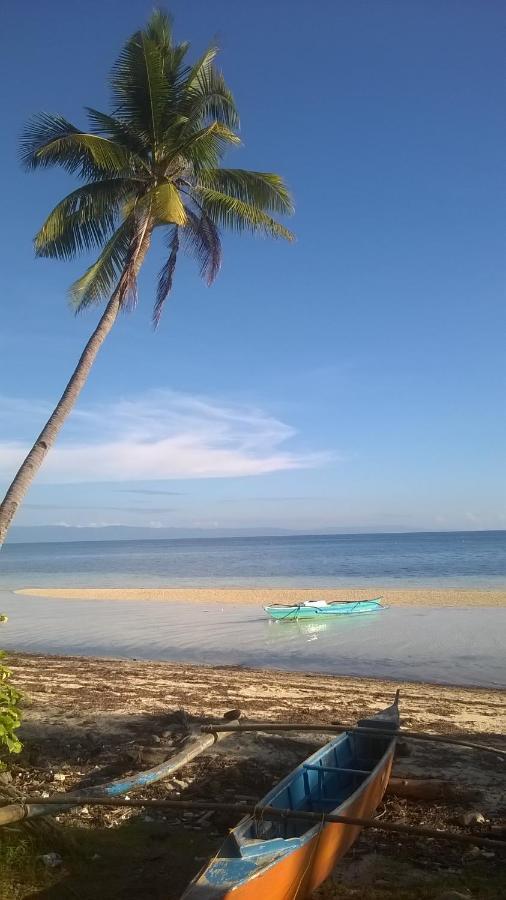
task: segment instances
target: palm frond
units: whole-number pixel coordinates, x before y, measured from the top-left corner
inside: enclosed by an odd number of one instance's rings
[[[190,117],[198,121],[204,121],[208,119],[214,120],[232,128],[239,128],[240,121],[233,96],[225,81],[222,73],[209,63],[199,69],[196,75],[188,78],[184,103],[184,107]]]
[[[282,178],[278,174],[235,169],[216,168],[200,172],[198,181],[200,185],[214,189],[252,205],[257,206],[264,211],[290,215],[294,210],[292,197]]]
[[[26,128],[21,143],[22,161],[27,169],[57,165],[61,166],[70,173],[79,173],[81,177],[92,179],[102,178],[106,174],[130,173],[138,163],[143,167],[143,162],[133,155],[122,145],[101,136],[80,131],[63,117],[46,114],[42,114],[32,119]]]
[[[87,270],[84,274],[71,285],[69,292],[70,302],[76,313],[81,311],[88,306],[100,302],[108,297],[125,268],[129,250],[134,239],[137,221],[134,215],[130,215],[117,229],[107,243],[96,261]]]
[[[166,77],[171,79],[178,74],[181,78],[182,74],[177,72],[180,67],[183,59],[189,48],[189,42],[184,42],[177,44],[174,43],[173,27],[173,17],[169,14],[162,10],[156,9],[152,14],[144,31],[148,39],[157,45],[162,55],[164,62],[164,69]]]
[[[135,195],[139,187],[139,181],[118,178],[94,182],[79,188],[67,196],[54,208],[37,234],[34,242],[37,256],[65,259],[70,259],[78,253],[103,244],[115,229],[122,205],[128,197]]]
[[[240,232],[246,230],[253,232],[262,232],[272,237],[281,238],[291,241],[295,240],[293,233],[255,205],[246,202],[213,189],[196,186],[193,189],[197,195],[198,201],[209,218],[219,227],[225,227],[231,230]]]
[[[113,71],[112,83],[113,95],[116,105],[116,116],[138,132],[145,139],[149,140],[154,158],[157,159],[159,142],[171,86],[164,74],[164,59],[160,47],[142,32],[137,32],[127,43],[121,52]]]
[[[158,327],[165,301],[172,288],[174,274],[179,246],[179,229],[176,225],[172,230],[172,233],[169,242],[170,253],[167,261],[162,268],[159,274],[157,289],[156,300],[154,306],[152,319],[154,329]]]
[[[187,221],[186,225],[182,230],[182,234],[185,251],[191,256],[196,258],[200,266],[200,274],[209,287],[213,283],[220,269],[222,256],[220,236],[217,228],[213,221],[202,210],[198,215],[187,207],[186,209]]]
[[[240,144],[240,138],[228,127],[216,121],[205,127],[193,130],[188,133],[187,129],[183,129],[183,136],[179,143],[173,144],[165,142],[164,153],[170,159],[177,157],[182,157],[186,159],[196,173],[212,168],[216,168],[227,147]]]
[[[172,48],[173,42],[173,29],[174,23],[173,16],[161,9],[155,9],[151,14],[145,29],[145,33],[147,38],[158,46],[162,52],[167,52]]]
[[[96,134],[105,135],[114,141],[124,145],[126,149],[138,155],[148,164],[145,156],[150,147],[149,142],[137,131],[115,117],[104,113],[89,107],[86,108],[91,127],[91,133]]]
[[[210,45],[207,49],[191,68],[186,79],[185,88],[186,92],[188,93],[198,86],[199,77],[204,73],[209,70],[218,52],[218,47],[214,45]]]

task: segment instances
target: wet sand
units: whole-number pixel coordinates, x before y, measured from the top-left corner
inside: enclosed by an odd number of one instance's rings
[[[385,605],[404,607],[454,607],[459,608],[482,607],[506,607],[506,590],[470,590],[448,589],[437,590],[425,588],[411,589],[353,589],[237,588],[85,588],[74,588],[28,587],[15,591],[16,594],[68,600],[100,600],[177,602],[209,604],[266,605],[273,603],[298,603],[310,599],[343,600],[349,599],[354,600],[381,596]]]

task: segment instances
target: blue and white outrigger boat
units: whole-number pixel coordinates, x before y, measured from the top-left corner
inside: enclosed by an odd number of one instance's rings
[[[324,600],[308,600],[298,604],[272,604],[264,608],[270,617],[278,621],[290,621],[304,619],[313,619],[327,617],[334,617],[345,614],[357,614],[368,613],[385,609],[381,602],[382,597],[352,601],[340,600],[328,602]]]

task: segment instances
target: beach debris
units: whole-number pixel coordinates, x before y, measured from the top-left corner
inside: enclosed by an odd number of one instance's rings
[[[480,857],[482,852],[478,846],[473,846],[463,854],[463,859],[470,859],[468,860],[476,859]]]
[[[189,784],[188,782],[182,779],[174,778],[172,778],[172,783],[178,787],[183,790],[188,788]]]
[[[61,855],[56,852],[48,852],[48,853],[41,855],[40,859],[47,868],[56,868],[62,865],[63,861]]]
[[[475,824],[483,824],[487,821],[484,816],[481,812],[477,811],[470,811],[461,815],[458,820],[460,825],[469,826]]]
[[[138,765],[146,765],[150,767],[158,766],[159,765],[166,761],[170,754],[170,750],[166,747],[156,747],[142,746],[137,748],[136,758],[135,760]]]
[[[201,826],[207,823],[214,814],[214,810],[209,810],[197,820],[198,825]]]
[[[67,775],[63,773],[54,773],[53,776],[53,782],[63,782],[67,779]]]
[[[459,891],[450,889],[452,890],[447,890],[437,896],[437,900],[471,900],[472,896],[469,892],[463,893]]]
[[[409,776],[401,778],[391,777],[385,794],[408,799],[426,801],[442,801],[446,803],[451,802],[461,804],[480,799],[480,793],[475,789],[445,780],[435,779],[425,779]],[[472,818],[471,822],[478,821]]]

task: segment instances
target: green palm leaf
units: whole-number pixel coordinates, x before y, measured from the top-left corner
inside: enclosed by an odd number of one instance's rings
[[[70,259],[78,253],[88,250],[94,246],[101,246],[114,230],[117,224],[122,204],[138,190],[139,182],[132,179],[114,179],[94,182],[77,189],[65,198],[53,209],[35,238],[36,255],[64,259]]]
[[[256,205],[263,210],[289,215],[293,213],[293,201],[291,195],[282,178],[278,175],[271,173],[256,172],[238,169],[231,169],[217,168],[203,171],[199,175],[198,184],[203,187],[211,188],[243,201],[248,204]]]
[[[26,128],[21,142],[22,160],[26,168],[32,169],[54,165],[61,166],[71,173],[79,173],[83,178],[98,179],[108,174],[129,173],[137,169],[141,171],[144,167],[144,162],[120,144],[101,136],[80,131],[62,117],[42,114],[33,119]]]
[[[198,121],[210,119],[220,122],[231,128],[238,128],[240,123],[233,95],[227,86],[223,75],[211,63],[213,56],[207,64],[201,65],[197,72],[187,80],[185,99],[182,104],[189,117]],[[216,55],[216,48],[210,48],[208,55],[212,52]]]
[[[98,303],[109,296],[125,267],[128,257],[129,249],[135,236],[137,220],[135,216],[131,215],[122,223],[109,240],[97,260],[88,268],[84,274],[71,285],[69,292],[70,303],[76,312],[80,312],[89,305]]]
[[[257,206],[213,189],[196,186],[194,190],[203,209],[212,221],[219,227],[225,227],[231,230],[240,232],[247,230],[254,232],[262,232],[272,237],[281,238],[290,241],[294,241],[294,234],[288,229],[279,223]]]
[[[164,58],[158,45],[141,32],[137,32],[124,47],[114,68],[112,81],[114,98],[117,106],[117,116],[139,132],[143,139],[147,139],[150,143],[154,158],[158,157],[160,135],[163,129],[163,123],[170,92],[170,86],[164,72]]]
[[[95,134],[105,135],[114,141],[124,145],[126,149],[140,156],[147,165],[148,160],[146,157],[149,152],[150,146],[149,141],[143,140],[139,132],[128,126],[128,124],[111,115],[109,115],[89,107],[86,108],[91,127],[91,132]]]

